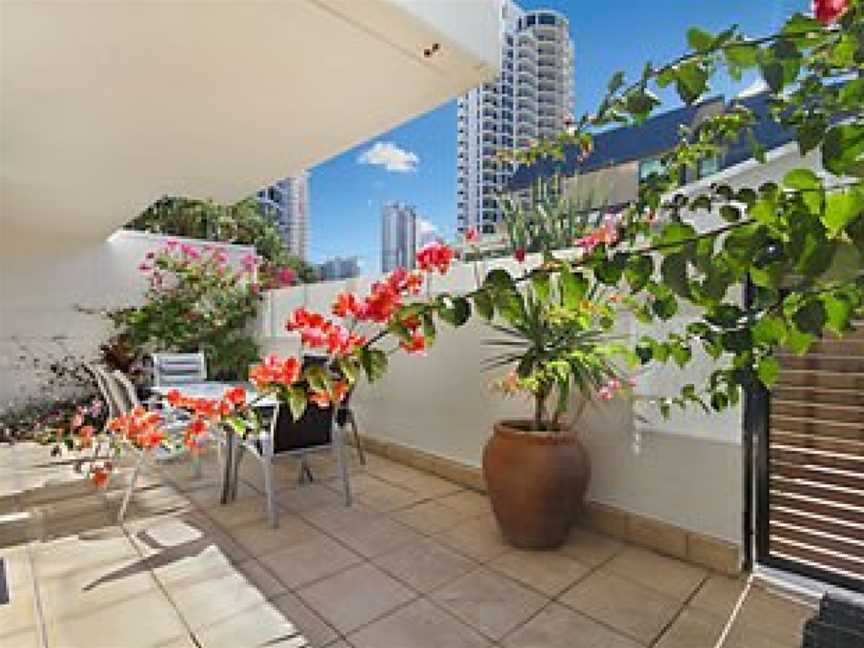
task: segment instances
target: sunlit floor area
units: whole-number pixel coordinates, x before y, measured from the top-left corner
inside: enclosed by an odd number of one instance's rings
[[[289,459],[277,463],[279,528],[268,528],[257,464],[245,465],[236,502],[222,506],[215,457],[206,457],[202,477],[194,479],[188,462],[166,465],[145,475],[122,525],[114,521],[123,492],[123,470],[106,491],[97,491],[73,469],[69,459],[51,457],[47,448],[27,443],[0,447],[0,551],[7,592],[0,589],[0,645],[5,648],[192,647],[312,646],[334,648],[408,648],[504,646],[512,648],[638,648],[715,648],[746,584],[579,528],[562,549],[549,552],[516,551],[502,541],[484,496],[434,476],[370,454],[364,467],[352,455],[351,468],[355,505],[345,508],[332,462],[325,455],[311,462],[315,482],[298,484],[298,466]],[[723,644],[728,648],[789,648],[800,646],[803,621],[814,613],[810,605],[756,586],[749,590]]]

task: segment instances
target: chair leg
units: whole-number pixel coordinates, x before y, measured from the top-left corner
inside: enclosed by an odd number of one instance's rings
[[[231,501],[236,500],[238,491],[239,475],[239,467],[245,453],[245,447],[241,442],[237,442],[235,449],[235,458],[232,471],[231,490]]]
[[[347,421],[352,427],[354,441],[361,465],[366,465],[365,453],[360,440],[359,435],[358,427],[352,410],[347,411]]]
[[[143,451],[142,451],[131,476],[118,515],[118,523],[122,523],[124,519],[136,482],[142,467],[143,467],[145,455]]]
[[[308,463],[305,455],[301,455],[300,460],[298,476],[298,484],[301,485],[307,482],[314,483],[314,476]]]
[[[342,436],[342,430],[334,420],[332,437],[333,441],[333,448],[337,465],[337,469],[342,481],[343,493],[346,506],[351,506],[352,502],[352,497],[349,479],[349,475],[344,455],[344,446]]]
[[[276,506],[273,479],[273,454],[270,439],[261,439],[262,453],[262,462],[264,477],[264,483],[267,506],[268,521],[271,528],[278,528],[278,514]]]

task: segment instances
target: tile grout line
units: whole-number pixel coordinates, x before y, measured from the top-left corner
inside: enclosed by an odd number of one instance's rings
[[[193,630],[162,583],[148,564],[147,570],[152,580],[158,589],[166,599],[186,630],[189,638],[197,648],[203,648]],[[147,563],[149,562],[132,538],[124,520],[118,524],[127,540],[141,559]],[[177,493],[181,492],[177,489],[174,481],[161,471],[155,470],[157,474],[165,484],[172,488]]]
[[[37,580],[32,545],[33,540],[28,536],[25,546],[25,550],[27,557],[27,567],[32,586],[37,623],[37,630],[39,638],[39,642],[42,648],[49,648],[46,624],[39,585]],[[14,468],[17,475],[20,475],[17,453],[13,450],[14,462]],[[24,504],[19,495],[16,495],[16,508],[21,509]],[[19,484],[19,492],[21,492],[20,483]]]
[[[675,615],[667,622],[653,640],[649,644],[649,648],[655,647],[658,643],[668,632],[675,623],[680,618],[684,611],[702,589],[708,581],[711,575],[709,571],[703,578],[697,586],[685,599],[681,604]]]

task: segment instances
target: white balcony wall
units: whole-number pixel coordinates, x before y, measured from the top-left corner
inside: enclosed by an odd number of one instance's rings
[[[115,308],[140,303],[146,286],[138,267],[148,251],[160,248],[169,239],[186,241],[200,248],[203,242],[122,230],[105,240],[55,239],[48,237],[16,238],[14,244],[0,244],[0,386],[0,411],[10,405],[38,395],[38,387],[45,374],[33,371],[30,358],[37,357],[42,364],[71,353],[89,361],[96,358],[99,345],[110,336],[110,323],[100,316],[80,312],[77,307],[94,308]],[[251,247],[228,245],[225,249],[231,264],[238,264],[241,257],[255,250]]]
[[[741,501],[740,410],[734,408],[723,414],[710,416],[695,412],[635,425],[633,403],[626,398],[608,404],[591,406],[576,427],[590,451],[593,465],[590,499],[722,539],[739,542]],[[380,382],[370,385],[362,383],[352,401],[363,433],[471,465],[481,466],[483,447],[497,419],[530,416],[531,404],[523,399],[505,399],[489,390],[491,381],[506,371],[483,372],[483,361],[495,351],[482,343],[498,333],[474,318],[466,327],[455,330],[442,323],[436,344],[423,357],[394,353],[388,373]],[[327,313],[334,296],[344,289],[365,292],[372,280],[360,279],[272,291],[260,323],[264,349],[282,354],[299,352],[297,336],[284,332],[283,323],[293,309],[301,305]],[[474,287],[472,266],[456,266],[446,278],[435,278],[432,288],[462,291]],[[698,355],[688,370],[688,380],[697,382],[709,373],[712,365]],[[618,322],[622,334],[636,330],[628,316]],[[519,272],[515,262],[504,262],[512,272]],[[654,372],[649,381],[658,381],[660,372]],[[663,379],[671,387],[673,379]]]
[[[740,544],[743,496],[742,473],[742,410],[738,406],[716,415],[692,409],[665,420],[644,402],[622,399],[589,408],[576,427],[589,450],[593,465],[589,499],[717,538]],[[455,331],[443,323],[436,345],[423,357],[411,357],[401,352],[392,355],[389,373],[376,385],[361,384],[353,400],[363,434],[476,466],[481,465],[483,448],[495,420],[530,416],[530,402],[504,399],[490,392],[489,382],[504,372],[483,373],[482,361],[492,353],[482,342],[496,333],[474,318],[468,325]],[[297,337],[284,332],[283,323],[293,309],[301,305],[327,313],[334,296],[344,289],[365,293],[372,279],[359,279],[274,291],[260,323],[264,346],[282,354],[299,352]],[[793,144],[770,153],[767,166],[748,161],[686,188],[693,192],[713,182],[755,186],[769,180],[779,181],[789,169],[801,166],[819,167],[814,156],[802,162]],[[693,361],[682,371],[673,366],[637,371],[638,396],[674,395],[688,381],[700,386],[714,368],[707,356],[695,349]],[[646,333],[660,337],[685,325],[689,314],[685,311],[671,321],[645,329],[626,314],[617,322],[618,332],[634,340]],[[434,289],[461,291],[474,287],[472,266],[456,266],[445,279],[435,277]],[[707,228],[718,219],[716,215],[697,214],[699,229]],[[519,271],[516,262],[503,262],[512,271]]]

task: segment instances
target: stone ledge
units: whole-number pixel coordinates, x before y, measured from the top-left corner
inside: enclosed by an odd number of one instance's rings
[[[595,502],[588,502],[581,521],[588,527],[610,536],[729,575],[736,575],[741,573],[741,555],[740,546],[723,540],[707,536],[607,505]],[[486,493],[482,469],[403,445],[367,436],[361,434],[361,442],[367,451],[423,471],[429,472],[470,489]]]

